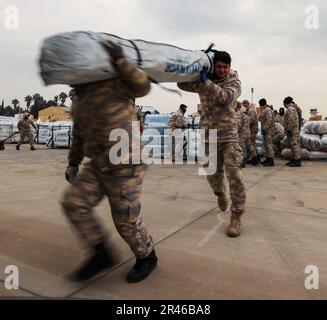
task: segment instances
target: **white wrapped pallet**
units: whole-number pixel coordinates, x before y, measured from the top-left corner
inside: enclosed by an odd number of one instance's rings
[[[321,138],[322,147],[322,151],[326,151],[327,153],[327,134],[324,134]]]
[[[306,133],[311,134],[322,135],[327,134],[327,121],[309,121],[305,123],[302,130]]]
[[[108,58],[108,54],[101,44],[102,41],[109,40],[121,46],[125,57],[146,72],[150,78],[158,82],[184,82],[193,81],[199,79],[200,72],[204,66],[209,66],[209,73],[212,69],[212,64],[213,52],[206,53],[202,51],[187,50],[167,44],[157,43],[140,40],[128,40],[112,35],[104,33],[78,31],[59,34],[48,38],[43,41],[39,62],[41,71],[41,76],[46,85],[57,84],[69,84],[67,85],[80,84],[114,78],[116,73]]]
[[[310,151],[310,159],[313,160],[327,160],[327,152],[319,151]]]
[[[321,137],[319,135],[313,134],[309,134],[301,132],[300,137],[302,146],[310,151],[320,151],[322,147]]]

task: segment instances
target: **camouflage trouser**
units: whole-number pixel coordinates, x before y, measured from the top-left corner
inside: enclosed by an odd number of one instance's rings
[[[280,134],[277,134],[272,137],[273,147],[274,151],[278,152],[276,153],[279,154],[282,152],[281,140],[282,141],[285,135],[282,133],[278,133]]]
[[[263,136],[264,140],[265,152],[265,156],[269,158],[274,158],[274,154],[273,147],[272,137],[270,132],[266,132],[265,136],[264,134]]]
[[[153,243],[152,238],[148,233],[140,213],[141,206],[139,201],[145,169],[145,165],[137,165],[104,173],[94,168],[92,164],[88,163],[78,175],[64,195],[62,203],[65,213],[87,246],[94,246],[104,241],[104,234],[96,219],[93,209],[102,200],[104,196],[108,197],[114,223],[119,233],[131,248],[136,257],[143,258],[150,254],[153,248]]]
[[[230,188],[230,194],[232,202],[231,207],[231,212],[241,214],[245,212],[245,207],[246,195],[241,166],[243,159],[242,151],[239,143],[235,142],[229,142],[225,143],[217,143],[217,169],[215,174],[206,176],[208,181],[215,194],[216,195],[225,194],[226,190],[224,182],[224,166],[225,169]]]
[[[17,145],[20,146],[23,142],[25,138],[26,137],[27,137],[31,146],[34,146],[33,135],[30,131],[26,132],[22,132],[24,131],[20,132],[20,140]]]
[[[249,152],[250,158],[254,158],[257,157],[256,146],[256,139],[257,133],[254,133],[252,131],[250,137],[246,142]]]
[[[300,136],[299,132],[292,132],[292,134],[287,136],[288,143],[290,147],[292,156],[293,159],[297,159],[297,160],[301,159],[301,149],[300,140]]]

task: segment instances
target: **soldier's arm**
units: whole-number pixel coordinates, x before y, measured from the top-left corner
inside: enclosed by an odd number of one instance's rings
[[[78,167],[81,163],[84,157],[83,150],[83,146],[84,142],[82,137],[81,137],[78,125],[74,124],[72,132],[72,141],[69,152],[68,156],[69,166],[71,166]]]
[[[178,88],[184,91],[196,93],[198,93],[204,90],[205,89],[205,85],[202,81],[198,80],[200,81],[188,82],[181,82],[177,83]]]
[[[210,80],[208,80],[204,83],[205,87],[205,91],[207,91],[215,100],[217,102],[220,104],[226,105],[230,105],[236,101],[241,94],[241,83],[239,79],[236,79],[230,83],[225,87],[223,88],[218,85],[217,85]]]
[[[18,131],[21,131],[21,122],[22,124],[21,120],[20,120],[17,125]]]
[[[37,128],[35,124],[34,121],[30,120],[30,124],[32,125],[34,129],[38,129]]]
[[[120,58],[114,65],[116,71],[119,77],[129,89],[129,95],[133,98],[141,97],[146,95],[150,91],[151,87],[150,82],[146,73],[142,70],[136,67],[130,62],[124,58]]]

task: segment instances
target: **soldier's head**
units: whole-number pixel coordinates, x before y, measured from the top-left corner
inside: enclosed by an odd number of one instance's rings
[[[237,111],[241,110],[242,106],[242,103],[239,101],[237,101],[235,108],[236,112]]]
[[[284,107],[285,106],[286,107],[288,105],[293,102],[293,98],[289,96],[287,97],[283,100]]]
[[[259,105],[261,108],[267,105],[267,103],[266,99],[263,98],[259,100]]]
[[[278,113],[277,110],[274,110],[273,113],[275,117],[279,114]]]
[[[215,51],[213,62],[214,64],[214,72],[218,79],[222,79],[226,77],[229,74],[231,66],[231,58],[230,54],[224,51]]]
[[[285,110],[282,106],[279,110],[279,114],[282,116],[284,116],[285,112]]]
[[[180,107],[181,111],[185,114],[187,110],[187,106],[185,104],[181,104]]]
[[[29,118],[29,114],[28,113],[24,113],[23,118],[25,120],[27,120]]]
[[[250,106],[250,104],[248,100],[243,100],[242,104],[248,111],[248,109]]]

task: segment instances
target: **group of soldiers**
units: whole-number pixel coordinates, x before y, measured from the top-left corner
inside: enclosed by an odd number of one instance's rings
[[[260,99],[259,103],[260,109],[260,113],[258,117],[253,105],[247,99],[242,102],[237,102],[236,113],[240,143],[244,154],[247,147],[249,155],[249,160],[244,159],[242,166],[245,167],[245,163],[251,163],[254,165],[262,164],[265,166],[274,166],[274,159],[275,153],[278,157],[282,151],[282,142],[285,136],[287,137],[287,146],[291,149],[292,155],[286,165],[293,167],[301,167],[301,161],[300,133],[302,122],[302,111],[294,101],[292,97],[286,97],[283,102],[285,108],[280,108],[279,112],[273,111],[273,107],[267,104],[266,98]],[[263,138],[265,153],[265,160],[261,162],[256,149],[256,138],[259,128],[258,124],[260,120],[261,124],[261,133]]]
[[[115,250],[95,216],[94,209],[104,197],[108,198],[114,223],[120,235],[130,247],[136,258],[134,266],[129,270],[126,279],[129,283],[144,280],[156,268],[158,260],[154,247],[154,242],[144,223],[141,213],[140,195],[146,167],[142,162],[134,164],[131,151],[121,164],[111,162],[109,155],[116,142],[109,140],[110,132],[116,129],[123,129],[129,133],[129,149],[133,150],[132,139],[134,132],[132,125],[139,113],[135,106],[135,99],[146,95],[150,90],[151,85],[147,74],[124,57],[122,49],[119,45],[107,41],[102,43],[108,54],[108,59],[117,72],[117,77],[113,79],[73,86],[76,95],[72,105],[73,132],[72,143],[69,152],[65,178],[71,184],[65,193],[61,203],[65,215],[91,254],[90,258],[77,269],[70,277],[77,281],[82,281],[114,266],[117,261]],[[229,199],[224,177],[227,177],[231,202],[230,208],[231,214],[227,232],[228,237],[238,237],[241,233],[241,218],[245,212],[246,194],[241,165],[244,163],[242,147],[248,146],[251,164],[258,164],[255,142],[258,129],[258,119],[252,105],[245,101],[237,106],[237,101],[241,94],[241,82],[236,71],[231,68],[231,57],[226,51],[214,51],[213,73],[209,74],[207,68],[202,69],[199,80],[187,83],[177,83],[180,89],[198,94],[202,105],[202,111],[199,127],[207,133],[212,129],[216,130],[215,142],[206,140],[206,151],[209,144],[215,143],[216,172],[207,174],[207,180],[217,199],[218,208],[225,212],[229,206]],[[264,165],[273,165],[273,149],[272,145],[273,127],[273,112],[262,98],[260,105],[262,110],[260,117],[266,149],[266,158]],[[291,145],[298,142],[299,122],[293,100],[289,97],[283,102],[287,109],[284,119],[284,126]],[[293,147],[293,157],[289,164],[295,167],[299,162],[298,147]],[[171,118],[176,121],[185,115],[186,105],[181,105],[180,110]],[[242,122],[247,123],[247,131],[242,130]],[[86,156],[89,160],[81,163]]]

